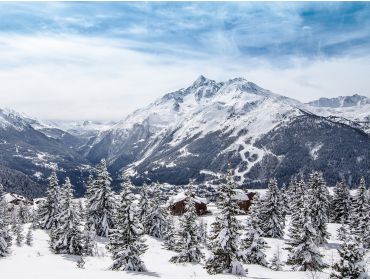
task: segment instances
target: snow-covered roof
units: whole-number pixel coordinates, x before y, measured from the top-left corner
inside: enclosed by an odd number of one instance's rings
[[[186,199],[186,195],[184,190],[183,192],[179,192],[179,193],[175,195],[170,197],[168,200],[168,204],[174,204],[180,201],[182,201]],[[196,196],[195,195],[194,200],[197,203],[202,203],[207,204],[207,199],[205,198],[203,198]]]
[[[28,199],[20,195],[16,194],[9,193],[5,193],[4,198],[4,199],[6,202],[10,202],[18,199],[24,201],[28,201]]]
[[[248,193],[241,189],[236,189],[234,190],[236,194],[233,197],[233,199],[240,201],[245,201],[249,200],[249,198],[247,194]]]

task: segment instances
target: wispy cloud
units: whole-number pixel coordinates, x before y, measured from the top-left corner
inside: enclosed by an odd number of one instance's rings
[[[44,118],[73,118],[118,119],[131,111],[152,101],[165,93],[189,85],[200,73],[219,80],[240,76],[245,77],[273,91],[306,101],[321,96],[347,95],[357,93],[370,95],[367,75],[370,71],[370,5],[366,3],[312,3],[208,2],[134,2],[124,3],[55,2],[51,3],[0,3],[0,77],[2,106],[7,106]]]

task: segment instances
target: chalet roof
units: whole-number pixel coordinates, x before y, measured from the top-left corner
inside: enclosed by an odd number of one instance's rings
[[[182,201],[186,199],[186,196],[185,191],[184,191],[172,196],[168,199],[168,203],[169,205],[174,204],[180,201]],[[196,196],[195,195],[194,199],[196,203],[200,203],[207,204],[207,199],[205,198],[203,198]]]
[[[234,190],[236,194],[233,196],[233,200],[234,199],[238,201],[248,201],[249,199],[247,192],[243,191],[245,190],[240,189],[236,189]]]

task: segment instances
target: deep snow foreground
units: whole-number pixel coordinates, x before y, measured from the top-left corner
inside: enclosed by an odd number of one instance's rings
[[[105,248],[106,240],[102,239],[98,240],[99,252],[99,256],[93,257],[84,257],[86,263],[84,269],[77,268],[76,263],[80,256],[64,255],[55,255],[50,251],[48,242],[50,238],[45,230],[37,230],[33,231],[34,237],[34,242],[32,248],[24,244],[21,248],[13,244],[11,255],[5,258],[0,258],[0,278],[241,278],[239,277],[225,274],[221,275],[209,275],[201,264],[194,265],[190,264],[175,264],[169,263],[169,259],[176,253],[163,249],[161,241],[145,235],[146,242],[149,247],[148,251],[144,254],[143,259],[149,272],[141,273],[133,272],[111,271],[108,269],[112,262],[109,253]],[[247,278],[313,278],[312,274],[308,272],[301,272],[289,271],[290,267],[285,266],[283,271],[276,272],[264,267],[257,265],[246,265],[248,272]],[[327,264],[332,265],[338,258],[337,250],[339,242],[336,238],[336,229],[340,226],[337,224],[329,224],[328,229],[331,235],[328,245],[324,247],[320,247],[320,251],[325,255],[324,260]],[[284,250],[284,240],[265,238],[270,247],[266,252],[268,261],[271,259],[278,245],[282,254],[282,260],[286,260],[288,252]],[[331,270],[325,270],[314,277],[324,278],[328,278]],[[209,227],[214,219],[213,216],[202,217]],[[26,234],[30,224],[24,226],[24,234]],[[246,216],[239,216],[238,218],[245,221]],[[370,266],[367,260],[368,269]]]

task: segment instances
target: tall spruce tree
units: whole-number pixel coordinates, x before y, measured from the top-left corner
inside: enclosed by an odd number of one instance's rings
[[[145,252],[147,248],[142,237],[143,233],[143,228],[140,222],[137,210],[134,203],[135,198],[132,192],[132,184],[127,180],[125,180],[122,185],[121,202],[120,200],[119,210],[116,217],[116,228],[110,231],[108,249],[112,252],[113,263],[111,267],[112,270],[131,271],[146,271],[146,268],[140,256]]]
[[[20,220],[18,217],[14,230],[14,233],[16,237],[16,245],[21,247],[24,240],[25,236],[24,238],[23,229],[24,231],[23,225]]]
[[[278,238],[283,238],[284,234],[284,223],[285,225],[283,213],[284,206],[282,205],[282,201],[279,189],[277,185],[277,181],[274,179],[269,180],[268,189],[264,201],[262,209],[263,221],[262,230],[265,237]]]
[[[294,192],[290,193],[290,197],[291,220],[289,230],[289,236],[291,240],[294,240],[299,238],[300,232],[303,226],[303,222],[301,212],[304,205],[304,198],[306,197],[307,189],[306,185],[303,179],[302,178],[300,179],[296,179],[290,183],[292,184],[290,185],[294,185]],[[291,241],[288,241],[288,245],[289,243]]]
[[[53,170],[49,178],[48,177],[49,182],[48,187],[46,193],[47,196],[45,201],[41,204],[38,210],[38,219],[40,228],[45,229],[58,228],[58,216],[60,213],[61,206],[60,205],[61,198],[60,197],[60,188],[58,183],[58,179],[55,170]]]
[[[290,253],[288,257],[287,264],[292,265],[295,270],[304,271],[321,271],[328,266],[323,262],[322,257],[316,244],[317,238],[317,233],[312,224],[311,217],[311,212],[310,210],[312,203],[306,196],[304,203],[304,206],[301,212],[303,224],[303,226],[299,234],[296,239],[291,241],[289,245],[291,246]]]
[[[58,217],[59,224],[56,228],[52,229],[51,240],[51,247],[55,253],[60,254],[67,254],[82,255],[82,234],[80,228],[81,223],[79,213],[78,215],[77,206],[73,204],[73,190],[72,186],[68,177],[67,177],[61,191],[62,194],[61,203],[62,201],[61,212]]]
[[[87,203],[86,209],[88,217],[88,222],[94,224],[96,231],[97,235],[107,237],[110,229],[114,228],[114,223],[113,221],[116,209],[115,200],[113,193],[110,186],[111,184],[111,179],[108,172],[105,159],[102,159],[98,165],[96,169],[96,178],[93,182],[89,181]]]
[[[28,246],[32,246],[33,244],[33,235],[32,230],[33,229],[29,228],[26,236],[26,243]]]
[[[0,257],[5,257],[9,252],[10,247],[11,245],[12,239],[11,235],[9,231],[9,218],[7,208],[7,203],[4,198],[4,190],[2,184],[0,184]]]
[[[347,186],[344,181],[343,179],[342,181],[337,183],[334,189],[334,194],[332,204],[332,221],[336,223],[342,222],[344,218],[344,222],[347,223],[350,212],[350,205],[351,199],[349,190]]]
[[[96,256],[98,252],[97,246],[96,235],[96,231],[94,225],[95,224],[91,224],[85,223],[84,227],[83,236],[83,255],[88,256]]]
[[[353,204],[351,208],[350,220],[350,224],[351,232],[365,248],[370,248],[370,219],[369,215],[370,207],[368,192],[366,188],[365,182],[364,178],[361,178],[359,186],[355,195],[353,199]]]
[[[154,184],[152,194],[150,211],[146,217],[146,222],[147,234],[154,237],[162,239],[164,237],[166,228],[167,219],[166,215],[167,215],[166,209],[162,206],[160,196],[160,192],[158,184]]]
[[[333,270],[336,271],[331,274],[331,278],[348,279],[352,279],[365,278],[365,268],[366,264],[364,260],[365,251],[361,244],[354,238],[349,237],[343,242],[338,250],[340,257],[339,261],[333,265]]]
[[[239,275],[246,275],[247,271],[243,266],[243,262],[242,251],[240,250],[241,232],[242,227],[236,216],[239,212],[239,208],[237,202],[233,199],[235,196],[235,184],[232,170],[229,165],[228,173],[223,178],[223,182],[218,187],[218,191],[219,197],[217,202],[217,206],[220,212],[211,226],[210,240],[211,256],[206,262],[205,267],[210,274],[216,274],[224,272]]]
[[[319,245],[326,243],[330,235],[327,230],[327,224],[329,221],[329,210],[330,208],[329,193],[324,180],[321,172],[314,172],[310,174],[310,179],[308,185],[311,198],[308,199],[311,201],[311,218],[312,224],[316,232],[317,239],[315,243]]]
[[[187,262],[194,263],[198,263],[205,257],[201,251],[201,239],[199,227],[197,221],[197,215],[196,211],[194,198],[195,194],[193,190],[193,182],[190,183],[186,192],[185,207],[185,212],[180,219],[180,223],[177,235],[178,239],[177,248],[180,252],[178,254],[170,259],[170,262],[177,263]]]
[[[173,216],[169,213],[167,213],[167,217],[166,228],[163,239],[163,247],[168,250],[178,250],[177,247],[177,243],[175,226]]]
[[[241,255],[245,263],[252,264],[258,264],[264,266],[268,266],[268,263],[266,259],[266,255],[264,252],[265,249],[268,248],[266,241],[262,237],[263,234],[260,225],[261,214],[260,213],[261,210],[258,203],[254,203],[251,207],[247,222],[245,238],[242,241],[241,249],[242,253]],[[258,199],[258,196],[253,199],[255,200]]]
[[[150,212],[152,207],[150,197],[149,190],[147,184],[144,183],[141,189],[140,194],[140,199],[138,203],[139,219],[143,226],[145,234],[149,232],[149,229],[147,223],[146,223]]]

